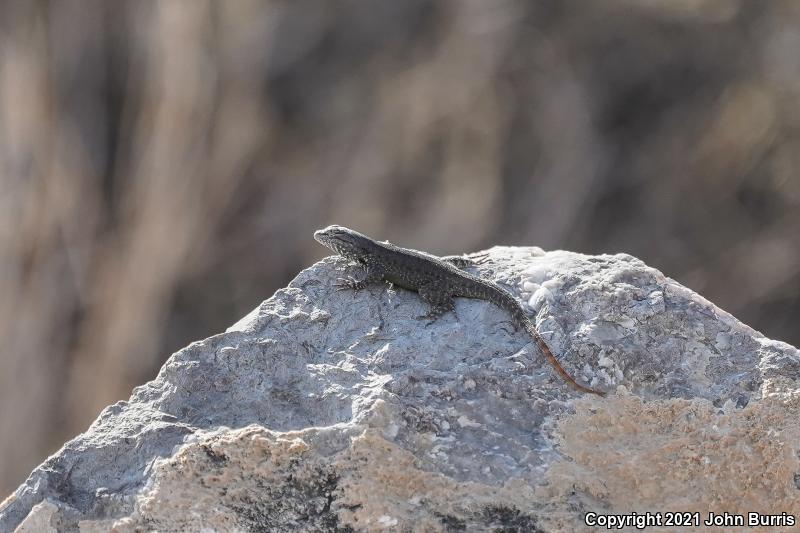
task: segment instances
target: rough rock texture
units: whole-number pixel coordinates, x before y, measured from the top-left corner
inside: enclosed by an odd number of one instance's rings
[[[583,514],[670,511],[792,513],[800,518],[800,353],[792,346],[768,339],[663,274],[626,255],[588,256],[561,251],[545,253],[535,248],[494,248],[481,275],[498,281],[529,302],[538,327],[564,365],[575,377],[612,392],[606,399],[582,396],[567,388],[547,366],[523,331],[515,331],[503,311],[486,302],[458,299],[455,310],[430,325],[416,318],[427,310],[416,293],[376,286],[358,293],[334,291],[333,285],[345,263],[331,257],[307,270],[223,334],[193,344],[171,356],[155,380],[134,390],[130,400],[107,407],[90,429],[46,461],[0,508],[0,531],[136,531],[140,530],[303,531],[571,531],[584,529]]]

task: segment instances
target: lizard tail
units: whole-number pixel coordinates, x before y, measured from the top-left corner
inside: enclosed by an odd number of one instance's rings
[[[586,393],[594,394],[603,397],[607,394],[606,393],[580,384],[563,368],[551,351],[549,347],[535,328],[535,326],[526,316],[524,320],[526,328],[533,338],[548,362],[552,367],[561,377],[565,381],[574,389]]]
[[[504,298],[510,300],[507,305],[516,311],[513,314],[516,321],[522,324],[527,331],[532,337],[547,361],[560,377],[570,386],[574,389],[584,393],[594,394],[603,397],[607,394],[606,393],[580,384],[563,368],[537,330],[535,324],[529,319],[521,305],[509,294],[503,294]]]
[[[580,384],[563,368],[537,330],[534,323],[529,319],[524,309],[511,294],[503,289],[499,289],[499,294],[495,293],[501,307],[511,312],[513,319],[517,324],[522,326],[532,337],[547,361],[560,377],[572,388],[581,392],[593,394],[604,397],[607,393]]]

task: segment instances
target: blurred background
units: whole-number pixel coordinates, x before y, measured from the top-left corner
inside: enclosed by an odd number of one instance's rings
[[[312,239],[312,231],[332,222],[347,225],[379,238],[440,254],[473,251],[496,244],[531,245],[589,253],[629,252],[695,290],[770,337],[800,345],[800,2],[719,0],[467,0],[117,1],[5,1],[0,4],[0,499],[15,488],[38,463],[90,423],[104,406],[129,396],[132,387],[153,378],[166,357],[188,343],[222,331],[327,252]]]

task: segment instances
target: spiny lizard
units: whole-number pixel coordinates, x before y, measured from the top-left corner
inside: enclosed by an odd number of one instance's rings
[[[524,328],[531,336],[554,370],[574,389],[604,397],[605,393],[580,384],[564,370],[536,329],[534,323],[529,319],[520,303],[506,290],[492,282],[466,272],[462,269],[476,262],[464,256],[437,257],[423,252],[399,247],[387,242],[379,242],[353,230],[340,226],[333,225],[315,232],[314,239],[343,257],[359,264],[364,268],[365,276],[359,280],[352,277],[338,279],[337,288],[359,290],[372,283],[387,281],[400,287],[418,292],[422,299],[430,305],[430,312],[424,317],[434,320],[446,312],[454,309],[453,297],[464,297],[488,301],[510,313],[516,326]]]

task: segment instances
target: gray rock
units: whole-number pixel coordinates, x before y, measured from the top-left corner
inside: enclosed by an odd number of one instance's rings
[[[585,382],[612,392],[606,399],[584,397],[568,388],[549,368],[523,331],[515,331],[504,311],[482,301],[457,299],[456,310],[430,325],[416,318],[427,310],[416,293],[376,286],[357,293],[335,291],[332,284],[346,264],[331,257],[308,269],[224,333],[193,344],[171,356],[154,381],[135,389],[130,399],[107,407],[93,425],[38,467],[21,487],[0,506],[0,531],[69,530],[77,531],[196,530],[413,531],[580,530],[586,513],[617,513],[647,510],[719,511],[800,514],[798,478],[800,352],[785,343],[769,340],[693,292],[628,255],[587,256],[568,252],[496,247],[480,274],[502,284],[536,310],[536,325],[569,372]]]

